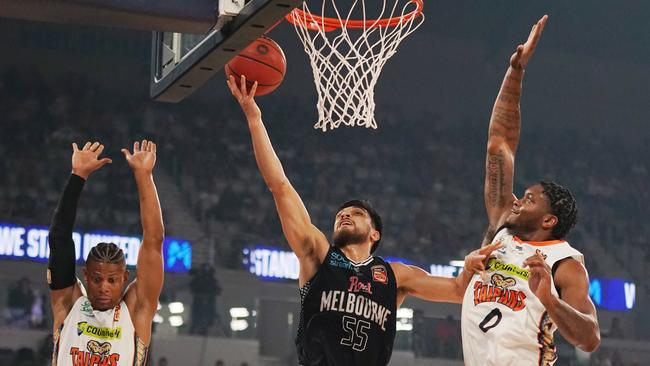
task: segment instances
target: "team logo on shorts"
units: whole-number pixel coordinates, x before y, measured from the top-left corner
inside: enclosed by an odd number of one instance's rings
[[[372,276],[374,281],[386,284],[388,283],[388,278],[386,268],[382,265],[376,265],[371,267]]]

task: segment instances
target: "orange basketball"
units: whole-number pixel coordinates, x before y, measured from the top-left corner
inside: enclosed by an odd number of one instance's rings
[[[278,44],[266,36],[262,36],[252,43],[226,64],[225,68],[226,76],[234,75],[233,76],[238,85],[243,74],[246,78],[247,88],[249,91],[255,81],[259,82],[255,95],[258,96],[269,94],[280,85],[284,77],[286,69],[286,60],[283,52]]]

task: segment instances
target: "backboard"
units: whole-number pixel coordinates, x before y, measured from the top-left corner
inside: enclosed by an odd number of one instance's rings
[[[153,32],[152,47],[150,93],[153,100],[168,102],[179,102],[200,88],[204,83],[222,70],[226,63],[243,49],[282,20],[290,11],[300,5],[303,0],[250,0],[243,4],[244,0],[219,0],[217,20],[212,30],[206,34],[195,34],[168,32]]]

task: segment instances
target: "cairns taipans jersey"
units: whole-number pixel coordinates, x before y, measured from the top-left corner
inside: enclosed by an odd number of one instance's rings
[[[357,366],[379,366],[388,364],[391,355],[396,329],[396,301],[397,292],[395,276],[389,264],[379,257],[371,257],[360,263],[355,263],[347,258],[337,247],[331,247],[315,276],[300,289],[301,299],[301,317],[296,342],[300,364],[307,366]]]
[[[474,275],[466,290],[462,306],[462,339],[465,366],[514,366],[553,365],[557,359],[556,349],[553,340],[553,334],[557,328],[541,303],[530,289],[528,283],[529,271],[523,268],[523,261],[539,251],[551,268],[560,260],[570,257],[584,263],[583,255],[563,240],[540,242],[525,242],[508,233],[507,229],[501,229],[495,237],[492,243],[501,242],[504,246],[492,253],[495,258],[488,260],[487,277],[484,281],[479,275]],[[557,289],[552,285],[552,293],[558,297]]]
[[[94,310],[86,296],[82,296],[76,301],[61,327],[54,335],[54,341],[53,366],[141,366],[145,364],[147,352],[147,348],[136,335],[129,311],[124,301],[112,309],[104,311]]]

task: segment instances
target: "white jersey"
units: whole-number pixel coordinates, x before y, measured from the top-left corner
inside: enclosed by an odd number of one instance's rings
[[[529,271],[523,268],[523,260],[540,251],[546,262],[552,268],[557,261],[570,257],[584,263],[583,255],[572,247],[565,241],[558,240],[542,242],[524,242],[503,229],[498,232],[493,241],[500,242],[504,245],[492,254],[493,258],[488,261],[487,277],[485,281],[478,275],[473,276],[466,290],[462,306],[461,324],[464,361],[466,366],[512,366],[553,365],[557,358],[556,348],[553,342],[553,334],[557,328],[541,303],[528,286]],[[554,285],[552,285],[552,294],[558,295]]]
[[[136,335],[129,311],[124,301],[112,309],[104,311],[94,310],[86,296],[82,296],[76,301],[61,327],[54,335],[54,343],[53,366],[140,366],[145,364],[147,348]]]

